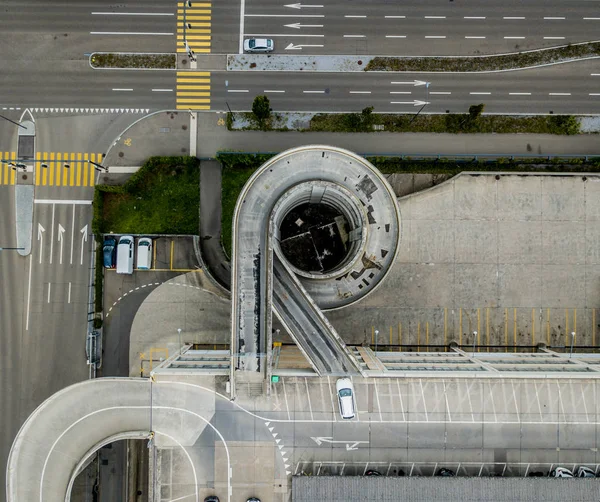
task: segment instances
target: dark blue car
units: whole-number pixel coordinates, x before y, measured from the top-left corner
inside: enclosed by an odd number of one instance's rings
[[[105,238],[103,245],[103,259],[104,267],[109,268],[115,268],[116,264],[116,240],[113,238]]]

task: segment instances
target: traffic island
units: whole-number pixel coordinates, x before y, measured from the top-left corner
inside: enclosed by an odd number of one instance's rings
[[[90,55],[89,62],[90,66],[94,69],[152,69],[175,70],[177,66],[177,55],[173,53],[109,53],[95,52]]]

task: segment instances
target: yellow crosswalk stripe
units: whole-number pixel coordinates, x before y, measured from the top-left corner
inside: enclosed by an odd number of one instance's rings
[[[179,103],[210,103],[210,98],[204,98],[192,99],[186,98],[177,99],[178,104]]]
[[[52,186],[54,185],[54,171],[55,165],[54,161],[55,157],[55,153],[51,151],[50,155],[49,170],[49,185]]]
[[[68,153],[65,153],[63,157],[63,186],[67,186],[68,184],[67,177],[68,179],[68,173],[69,169],[65,166],[67,165],[69,161],[69,157]]]
[[[16,169],[10,169],[10,184],[13,185],[15,184],[16,179]],[[17,157],[17,152],[15,151],[13,152],[11,152],[11,160],[16,161]]]
[[[89,186],[93,187],[94,185],[94,179],[95,169],[94,165],[90,163],[89,166],[89,173],[90,181]],[[96,154],[92,153],[91,156],[90,160],[93,162],[98,162],[100,159],[100,154],[96,160]]]
[[[194,43],[196,43],[195,41],[203,40],[206,41],[210,41],[211,39],[211,35],[205,35],[207,34],[203,35],[186,35],[185,39],[190,43],[190,41],[194,41]],[[184,40],[184,36],[178,36],[178,40]],[[208,31],[210,30],[205,30]]]
[[[210,78],[196,78],[198,79],[190,78],[178,78],[178,83],[210,83]]]
[[[35,185],[39,187],[41,180],[41,152],[36,152],[35,172],[34,173],[35,181]]]
[[[84,186],[87,186],[88,182],[88,166],[89,164],[87,162],[89,158],[89,154],[88,153],[84,153],[84,159],[83,178],[83,182]]]
[[[55,179],[56,183],[55,186],[61,186],[61,175],[62,159],[62,155],[59,151],[56,154],[56,170]]]
[[[75,172],[77,168],[77,166],[75,163],[75,153],[71,153],[70,158],[70,163],[71,167],[69,170],[69,186],[74,186],[75,180],[74,175],[75,177]]]
[[[49,168],[42,168],[42,178],[41,182],[43,186],[47,186],[47,180]],[[43,154],[42,161],[46,164],[48,164],[47,159],[48,159],[48,155],[45,151]]]
[[[82,162],[82,153],[77,153],[77,173],[76,186],[81,186],[82,170],[85,168],[83,163]]]
[[[211,73],[206,71],[178,71],[177,74],[178,77],[188,76],[201,77],[210,77]]]
[[[179,96],[193,96],[206,97],[210,97],[210,92],[177,92],[176,95]]]
[[[184,91],[189,90],[210,90],[210,85],[180,85],[177,87],[179,91],[180,90]]]
[[[211,7],[212,4],[210,3],[199,3],[195,2],[194,1],[192,9],[194,7]],[[178,7],[183,8],[184,4],[184,2],[178,2],[177,5]]]

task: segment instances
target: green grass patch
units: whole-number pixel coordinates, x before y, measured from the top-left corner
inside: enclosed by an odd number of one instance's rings
[[[310,131],[317,132],[406,132],[451,133],[455,134],[468,133],[480,133],[484,134],[495,133],[525,133],[567,135],[574,135],[580,133],[580,124],[576,117],[567,115],[526,116],[522,117],[499,115],[484,115],[474,118],[467,114],[418,115],[394,114],[380,114],[366,113],[333,114],[318,114],[313,117],[310,123]],[[383,125],[383,129],[376,128]]]
[[[503,55],[452,57],[375,57],[365,66],[365,71],[420,71],[443,72],[469,72],[503,70],[523,68],[545,64],[576,60],[600,55],[600,42],[586,42],[578,44],[571,44],[564,47],[546,49]]]
[[[90,63],[93,68],[118,68],[125,69],[129,68],[142,69],[176,69],[177,58],[175,54],[155,54],[133,53],[93,53],[90,57]]]
[[[103,199],[99,207],[95,203],[93,225],[95,233],[172,234],[186,234],[197,235],[199,231],[199,160],[193,157],[152,157],[123,186],[97,185],[95,200],[99,197]]]

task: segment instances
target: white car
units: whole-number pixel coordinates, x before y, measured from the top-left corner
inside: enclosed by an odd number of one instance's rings
[[[272,39],[245,39],[244,42],[244,51],[252,53],[271,52],[274,50],[274,43]]]
[[[152,260],[152,239],[145,237],[138,239],[137,252],[137,268],[140,269],[147,270],[151,268]]]
[[[336,390],[338,398],[340,414],[343,419],[351,419],[355,417],[355,406],[354,391],[352,381],[348,378],[341,378],[336,381]]]
[[[584,478],[595,478],[596,476],[594,471],[588,467],[582,466],[580,466],[577,471],[577,477]]]
[[[562,467],[556,467],[558,468],[552,470],[550,473],[550,477],[561,478],[572,478],[574,477],[572,471],[566,468]]]

